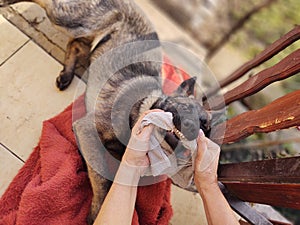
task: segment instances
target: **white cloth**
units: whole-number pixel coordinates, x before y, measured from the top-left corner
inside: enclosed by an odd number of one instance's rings
[[[133,137],[136,135],[132,135],[128,146],[133,149],[140,151],[148,151],[149,161],[150,159],[150,165],[147,169],[144,175],[151,176],[157,176],[162,174],[166,174],[171,178],[174,183],[183,188],[188,188],[192,184],[194,175],[194,163],[196,155],[197,145],[197,141],[195,140],[190,141],[186,140],[181,140],[181,142],[185,148],[191,151],[191,158],[186,159],[177,165],[180,160],[181,159],[177,159],[175,153],[167,155],[165,151],[162,150],[161,145],[163,139],[163,135],[159,134],[159,128],[167,131],[171,131],[174,129],[173,118],[172,114],[169,112],[151,112],[144,117],[142,121],[140,130],[144,127],[150,124],[156,125],[150,138],[150,144],[144,141]],[[199,165],[200,171],[205,171],[212,162],[219,154],[219,148],[207,146],[209,147],[204,152],[203,157]],[[215,143],[209,142],[208,145],[214,144]]]
[[[141,130],[145,126],[152,124],[156,126],[150,138],[150,143],[149,150],[148,154],[150,162],[150,168],[146,171],[145,175],[151,175],[155,176],[163,174],[166,174],[171,176],[175,173],[180,169],[177,164],[176,158],[173,154],[168,156],[162,149],[160,143],[164,140],[160,140],[165,138],[158,134],[158,128],[168,131],[172,131],[174,129],[173,118],[172,113],[168,112],[151,112],[144,117],[141,124]],[[196,140],[190,141],[182,140],[183,146],[192,151],[192,155],[194,153],[197,147]]]

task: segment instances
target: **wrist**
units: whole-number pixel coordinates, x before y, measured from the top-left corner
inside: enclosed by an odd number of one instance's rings
[[[114,183],[117,183],[122,185],[131,186],[138,186],[139,181],[142,174],[142,170],[141,167],[134,166],[122,161],[119,166],[118,170],[114,179]]]
[[[134,168],[147,167],[149,163],[149,161],[147,157],[147,156],[140,157],[136,157],[132,156],[134,157],[123,157],[121,161],[121,164],[127,164],[129,166]]]
[[[201,196],[209,193],[215,193],[216,191],[220,191],[218,184],[218,183],[217,179],[209,181],[201,182],[195,180],[195,184],[197,188],[197,189]]]
[[[122,163],[129,164],[130,166],[137,167],[143,167],[148,166],[149,162],[147,155],[147,151],[138,151],[131,149],[127,147],[125,152],[122,158]]]

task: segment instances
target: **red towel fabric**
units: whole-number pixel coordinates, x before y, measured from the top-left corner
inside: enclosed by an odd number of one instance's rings
[[[72,129],[72,114],[74,110],[71,103],[63,112],[51,119],[44,122],[42,132],[39,143],[11,183],[6,191],[0,200],[0,225],[42,225],[66,225],[70,224],[75,225],[79,225],[86,224],[86,220],[90,207],[92,195],[91,187],[89,181],[87,171],[80,155]],[[139,187],[137,197],[135,210],[132,223],[134,225],[167,225],[172,215],[172,210],[170,202],[170,192],[171,180],[167,180],[148,186]],[[164,89],[166,93],[172,92],[175,88],[184,79],[188,77],[183,73],[178,74],[172,67],[167,59],[165,59],[167,63],[163,67]],[[84,101],[82,96],[77,101],[78,105],[82,105],[81,108],[76,107],[76,118],[79,118],[85,114]]]
[[[176,90],[181,83],[185,80],[189,79],[190,77],[183,69],[176,67],[173,65],[169,58],[165,57],[164,58],[164,64],[162,68],[162,69],[163,89],[165,94],[169,95]]]
[[[90,206],[92,194],[86,170],[80,155],[78,151],[74,135],[72,131],[72,105],[55,117],[44,122],[41,137],[38,145],[12,182],[0,200],[0,224],[18,224],[22,225],[47,224],[86,224],[86,219]],[[76,112],[84,116],[84,107]],[[83,101],[82,97],[77,101]]]

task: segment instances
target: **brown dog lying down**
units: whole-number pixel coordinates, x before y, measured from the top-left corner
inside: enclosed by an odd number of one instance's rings
[[[89,70],[85,100],[88,114],[73,125],[81,151],[87,165],[94,195],[90,215],[90,224],[94,220],[109,189],[113,177],[106,176],[109,165],[105,160],[104,154],[108,152],[116,159],[120,160],[124,152],[130,136],[131,129],[141,113],[147,110],[156,108],[172,113],[174,126],[173,132],[161,132],[163,139],[160,146],[168,156],[174,152],[178,155],[186,150],[182,145],[183,140],[193,140],[197,137],[199,128],[209,135],[212,115],[204,110],[200,101],[192,97],[196,80],[192,78],[183,82],[177,90],[170,96],[163,94],[160,80],[162,55],[158,36],[151,24],[132,0],[32,0],[43,7],[52,23],[62,28],[72,35],[73,39],[69,42],[65,59],[64,68],[57,79],[57,87],[62,90],[68,87],[74,75],[75,66],[80,58],[92,59]],[[177,161],[191,170],[191,155],[182,160]],[[16,3],[19,0],[0,0],[0,6]],[[90,49],[94,40],[101,40],[95,44],[95,48]]]

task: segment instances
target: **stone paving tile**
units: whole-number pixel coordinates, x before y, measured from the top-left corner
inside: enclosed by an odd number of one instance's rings
[[[41,26],[40,23],[43,24],[49,19],[43,19],[44,11],[40,8],[32,3],[18,3],[18,4],[4,8],[0,8],[0,11],[5,18],[19,29],[38,45],[44,49],[48,54],[52,56],[57,60],[62,63],[64,59],[65,51],[65,45],[63,48],[51,40],[51,36],[48,37],[47,35],[39,31],[35,26]],[[48,24],[45,24],[47,30],[53,30],[52,25],[48,27]],[[57,32],[61,35],[62,39],[67,38],[57,30]],[[22,12],[26,9],[25,15],[23,17]],[[63,40],[66,46],[67,40],[67,39]],[[25,16],[29,17],[28,20]],[[20,9],[20,12],[16,11]],[[31,17],[27,16],[31,14]]]
[[[55,86],[55,79],[62,67],[60,64],[47,54],[40,48],[32,42],[29,42],[4,64],[0,68],[0,95],[2,99],[0,103],[0,117],[5,119],[2,122],[0,133],[0,141],[25,161],[32,151],[33,147],[36,146],[41,132],[42,122],[54,116],[60,112],[73,101],[78,81],[77,77],[66,91],[59,92]]]
[[[0,146],[0,192],[0,196],[3,194],[11,181],[17,173],[20,168],[22,167],[23,163],[23,162],[16,157],[5,148],[1,145]]]
[[[6,20],[4,18],[1,14],[0,17],[0,65],[6,61],[16,50],[26,43],[29,39],[28,37],[21,32],[14,26],[11,24]]]
[[[12,4],[12,8],[18,13],[21,14],[24,18],[32,27],[36,29],[36,33],[37,32],[44,34],[48,39],[48,40],[62,49],[66,49],[65,48],[69,39],[67,35],[67,33],[63,32],[53,25],[48,18],[44,10],[38,5],[34,3],[23,2],[13,5]]]
[[[58,61],[63,64],[65,56],[65,51],[67,44],[70,38],[67,34],[60,29],[51,23],[46,15],[45,11],[38,5],[34,3],[22,2],[23,3],[18,3],[8,7],[0,9],[5,18],[17,27],[34,41],[38,45],[45,50],[48,54],[52,56]],[[83,74],[86,66],[84,65],[76,68],[75,73],[79,75]]]
[[[177,187],[178,186],[172,186],[171,195],[171,201],[174,212],[174,214],[170,222],[173,225],[180,225],[184,224],[193,225],[206,225],[207,223],[202,201],[199,195],[199,194],[192,193]]]

